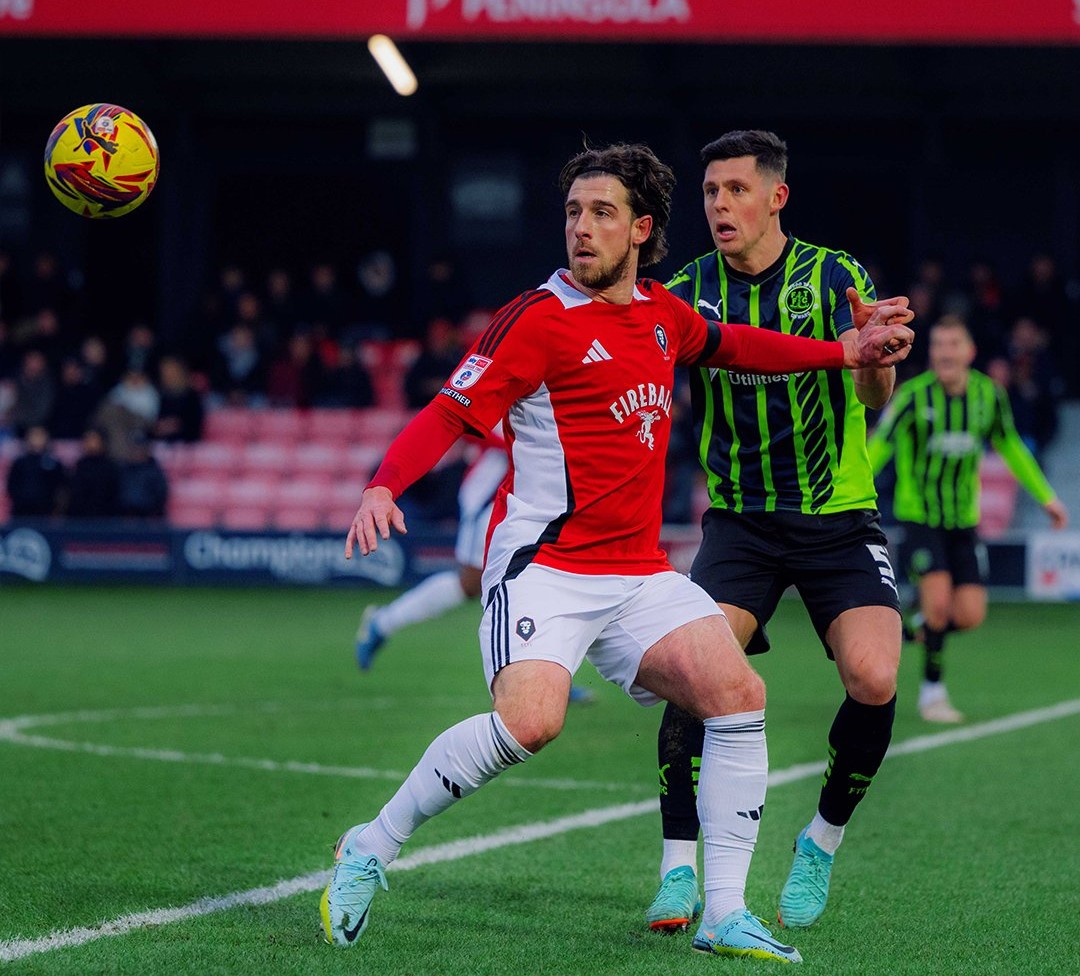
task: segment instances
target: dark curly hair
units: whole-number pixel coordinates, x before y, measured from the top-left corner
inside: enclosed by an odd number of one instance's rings
[[[564,198],[575,180],[583,175],[594,172],[610,174],[618,179],[626,188],[630,207],[635,217],[649,215],[654,219],[650,236],[641,246],[639,252],[639,268],[659,263],[668,253],[666,229],[670,217],[672,192],[675,185],[675,178],[671,168],[659,160],[649,147],[641,144],[615,144],[602,148],[589,148],[571,158],[560,172],[559,183]]]

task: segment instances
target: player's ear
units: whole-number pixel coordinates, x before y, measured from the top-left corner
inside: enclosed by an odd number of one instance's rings
[[[776,214],[786,205],[789,194],[789,187],[785,182],[776,183],[773,193],[771,205],[771,213]]]
[[[634,219],[632,226],[632,243],[639,246],[646,242],[651,235],[653,224],[653,219],[652,215],[644,215]]]

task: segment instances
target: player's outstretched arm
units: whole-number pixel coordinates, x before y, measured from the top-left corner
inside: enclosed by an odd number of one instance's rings
[[[905,326],[887,324],[890,316],[900,314],[903,310],[898,306],[883,306],[875,309],[871,319],[858,334],[856,342],[827,341],[785,334],[741,324],[701,322],[716,332],[717,343],[711,351],[706,351],[692,365],[727,368],[736,367],[747,371],[762,373],[799,372],[812,370],[890,366],[901,361],[907,356],[913,333]]]
[[[360,507],[355,515],[347,537],[345,553],[347,560],[352,558],[354,544],[358,546],[361,554],[365,556],[378,548],[378,539],[389,539],[391,526],[404,535],[407,531],[403,512],[397,505],[389,488],[381,485],[367,488],[363,493]]]
[[[1069,514],[1067,508],[1059,499],[1055,497],[1046,503],[1043,507],[1045,511],[1051,520],[1052,529],[1059,530],[1066,528],[1069,522]]]

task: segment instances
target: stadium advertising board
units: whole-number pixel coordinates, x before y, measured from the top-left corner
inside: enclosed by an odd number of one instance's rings
[[[1029,536],[1027,548],[1027,593],[1034,598],[1045,600],[1080,600],[1080,532],[1037,532]]]
[[[264,533],[209,530],[193,531],[84,525],[79,527],[38,522],[0,527],[0,582],[11,581],[85,583],[111,581],[189,585],[401,585],[418,580],[425,572],[412,566],[411,547],[444,548],[452,554],[453,534],[422,531],[405,545],[394,539],[380,542],[378,551],[370,556],[346,561],[341,533]]]
[[[985,0],[978,4],[929,0],[887,0],[877,3],[849,0],[810,5],[792,0],[766,0],[737,6],[729,0],[362,0],[320,0],[239,0],[224,4],[210,0],[117,4],[109,0],[0,0],[0,35],[220,36],[344,38],[382,32],[403,39],[530,39],[730,42],[1013,43],[1080,43],[1080,0],[1037,0],[1021,5],[1012,0]]]

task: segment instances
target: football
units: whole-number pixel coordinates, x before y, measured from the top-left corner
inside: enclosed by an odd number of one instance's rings
[[[149,196],[157,180],[159,169],[159,154],[156,140],[147,125],[131,111],[115,104],[93,103],[82,107],[68,114],[57,123],[48,139],[44,155],[45,177],[54,195],[69,209],[83,216],[93,218],[112,218],[128,213],[141,205]]]

